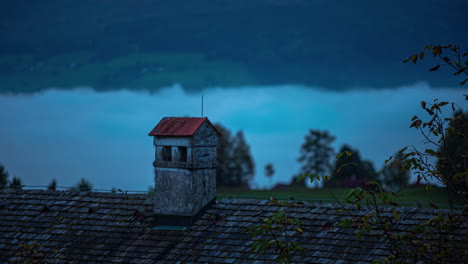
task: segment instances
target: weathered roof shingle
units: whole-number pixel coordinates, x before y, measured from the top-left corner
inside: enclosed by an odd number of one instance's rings
[[[57,264],[72,261],[76,263],[275,263],[277,256],[272,252],[254,252],[250,249],[253,242],[246,229],[260,223],[258,218],[265,218],[280,210],[280,206],[272,206],[265,200],[229,199],[219,201],[202,216],[189,231],[173,231],[152,229],[154,222],[152,199],[150,195],[140,194],[121,194],[26,190],[0,190],[0,263],[13,263],[19,253],[35,254],[42,259],[57,260]],[[306,203],[302,206],[288,208],[289,215],[298,218],[302,221],[304,231],[301,236],[297,231],[289,233],[292,241],[296,241],[306,248],[308,253],[305,258],[295,257],[294,261],[301,263],[367,263],[387,255],[388,251],[386,243],[380,239],[381,231],[375,230],[356,241],[356,230],[348,228],[329,228],[345,216],[337,211],[340,207],[336,204],[318,203]],[[422,208],[397,208],[402,220],[395,228],[400,231],[409,230],[415,225],[434,217],[434,210]],[[44,247],[35,253],[31,253],[27,250],[31,246]],[[468,228],[465,221],[462,232],[466,233]],[[355,214],[364,214],[366,210],[359,210]],[[387,210],[384,214],[392,215],[392,211]]]

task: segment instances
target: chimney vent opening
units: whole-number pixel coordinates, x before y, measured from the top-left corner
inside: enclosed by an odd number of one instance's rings
[[[178,147],[179,155],[180,155],[179,157],[179,161],[182,162],[187,162],[187,147]]]
[[[162,157],[163,161],[172,161],[172,159],[171,146],[163,146],[162,151]]]

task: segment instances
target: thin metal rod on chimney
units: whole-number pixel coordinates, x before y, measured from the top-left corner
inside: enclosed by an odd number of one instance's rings
[[[202,93],[201,102],[201,117],[203,117],[203,95]]]

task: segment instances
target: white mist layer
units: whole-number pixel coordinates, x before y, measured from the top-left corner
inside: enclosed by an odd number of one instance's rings
[[[175,85],[152,95],[125,91],[97,93],[89,89],[78,89],[70,91],[51,90],[33,95],[0,96],[0,164],[4,165],[12,177],[18,175],[26,185],[47,185],[54,177],[60,186],[73,186],[83,177],[92,181],[94,188],[107,189],[114,187],[126,190],[145,190],[154,184],[152,163],[154,156],[152,139],[147,135],[163,116],[200,116],[200,94],[188,94],[179,86]],[[214,123],[221,123],[233,132],[243,130],[255,160],[256,174],[253,185],[261,188],[269,186],[270,182],[264,175],[265,163],[273,163],[276,171],[272,183],[289,182],[292,176],[298,172],[300,166],[296,161],[305,136],[309,129],[329,130],[337,139],[334,145],[336,152],[344,142],[359,150],[362,158],[372,160],[377,169],[381,168],[383,161],[402,147],[409,144],[424,148],[422,138],[416,130],[409,128],[410,120],[414,114],[424,116],[419,104],[421,100],[431,101],[435,98],[456,103],[466,108],[462,89],[432,89],[423,83],[393,89],[341,92],[331,92],[299,86],[243,87],[234,89],[216,88],[204,90],[204,114]]]

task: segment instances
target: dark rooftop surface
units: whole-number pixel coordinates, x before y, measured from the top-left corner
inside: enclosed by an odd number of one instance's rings
[[[253,242],[246,229],[259,223],[259,218],[265,218],[278,211],[281,207],[269,205],[270,201],[264,200],[228,199],[219,201],[202,216],[189,231],[179,230],[159,230],[153,229],[155,222],[151,195],[134,194],[30,190],[7,190],[0,190],[0,263],[23,263],[22,255],[31,258],[35,257],[49,263],[130,263],[275,263],[276,255],[272,252],[252,252],[251,247]],[[289,216],[301,219],[304,231],[301,236],[295,231],[290,233],[292,239],[307,248],[308,255],[304,258],[298,256],[293,260],[299,263],[368,263],[387,254],[387,245],[378,238],[382,231],[375,230],[357,242],[355,238],[356,231],[349,228],[337,228],[329,227],[345,217],[338,211],[338,204],[316,203],[306,203],[302,206],[288,208]],[[421,208],[397,208],[402,219],[395,229],[402,230],[410,230],[413,226],[434,216],[434,210]],[[468,229],[465,221],[464,232]]]

